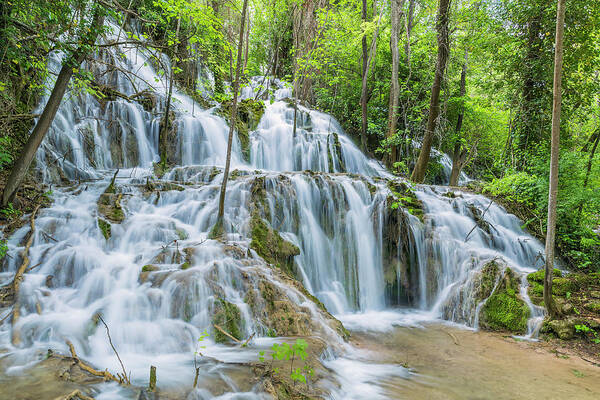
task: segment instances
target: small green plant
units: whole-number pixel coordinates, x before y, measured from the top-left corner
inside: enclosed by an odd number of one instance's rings
[[[586,325],[580,324],[575,325],[575,327],[576,333],[581,333],[585,335],[587,337],[588,334],[592,334],[593,336],[594,337],[590,340],[596,344],[600,344],[600,337],[596,331]]]
[[[3,209],[0,210],[0,215],[1,213],[3,217],[8,220],[12,220],[18,218],[21,214],[20,210],[15,209],[12,203],[9,203],[8,206]]]
[[[579,378],[582,378],[586,376],[581,372],[578,370],[573,369],[572,371],[575,376]]]
[[[8,248],[6,240],[0,240],[0,260],[4,258],[6,255],[8,251]]]
[[[294,344],[283,343],[279,344],[276,343],[271,347],[272,353],[271,369],[274,374],[280,374],[280,368],[273,368],[273,361],[290,361],[290,366],[289,375],[295,385],[298,381],[306,384],[308,389],[308,378],[314,376],[314,371],[310,365],[305,363],[302,367],[298,367],[294,368],[294,363],[298,358],[305,362],[307,358],[307,351],[308,343],[303,339],[297,339]],[[261,362],[265,362],[265,351],[260,351],[258,357]]]

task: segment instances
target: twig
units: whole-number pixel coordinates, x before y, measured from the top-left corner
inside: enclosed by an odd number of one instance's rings
[[[250,340],[251,341],[255,335],[255,332],[253,332],[251,336],[240,346],[242,347],[246,347]]]
[[[219,331],[237,343],[241,343],[240,340],[239,340],[227,332],[222,328],[218,325],[216,324],[212,325]]]
[[[26,272],[29,272],[42,264],[44,263],[42,262],[39,263],[27,269]]]
[[[23,275],[27,270],[30,261],[28,253],[34,239],[35,229],[35,215],[42,204],[38,204],[33,211],[30,217],[30,233],[24,249],[22,253],[23,261],[21,265],[15,274],[12,285],[14,295],[15,303],[13,310],[12,327],[12,342],[14,346],[18,345],[21,341],[19,332],[15,330],[15,326],[20,316],[20,307],[18,299],[21,282],[23,281]]]
[[[103,371],[99,371],[90,366],[80,359],[79,358],[76,353],[73,344],[67,340],[66,343],[69,348],[72,357],[76,362],[80,368],[89,373],[95,376],[103,377],[106,381],[111,380],[121,384],[124,382],[114,376],[107,370]]]
[[[450,336],[453,340],[455,344],[455,345],[459,345],[459,344],[458,340],[454,334],[448,331],[444,330],[441,330]]]
[[[13,310],[11,310],[7,313],[8,314],[1,319],[3,320],[0,320],[0,324],[2,324],[13,312]]]
[[[99,316],[99,320],[103,323],[106,329],[109,342],[118,359],[123,371],[123,378],[128,385],[130,384],[130,381],[128,377],[123,363],[117,351],[112,342],[110,334],[108,325],[106,323],[103,319],[101,315],[97,315]]]
[[[494,201],[494,199],[492,199],[487,207],[482,214],[480,218],[483,219],[483,218],[488,210],[490,208]],[[466,242],[468,239],[471,233],[477,228],[478,224],[476,223],[466,236],[464,241]],[[497,229],[496,230],[497,232]]]

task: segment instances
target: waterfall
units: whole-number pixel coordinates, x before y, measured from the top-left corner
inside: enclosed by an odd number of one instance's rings
[[[244,158],[239,137],[234,140],[231,178],[227,191],[225,212],[229,243],[208,240],[208,232],[216,221],[218,193],[225,161],[228,125],[215,108],[205,109],[178,88],[173,92],[174,124],[168,141],[175,166],[160,179],[153,177],[152,166],[158,159],[158,130],[168,86],[155,69],[147,51],[123,46],[103,49],[84,67],[93,72],[98,84],[116,90],[120,95],[103,97],[73,90],[66,95],[53,124],[37,156],[37,169],[45,182],[61,184],[53,189],[51,206],[39,212],[30,258],[35,269],[27,273],[19,297],[23,315],[16,326],[24,342],[18,348],[10,345],[11,325],[6,320],[0,327],[0,348],[9,353],[17,371],[49,348],[67,352],[65,340],[71,340],[81,356],[103,369],[120,370],[97,316],[102,315],[110,329],[113,341],[137,385],[145,385],[148,365],[157,365],[164,383],[174,387],[191,384],[197,340],[206,328],[211,334],[202,353],[209,356],[200,381],[221,382],[220,389],[195,394],[199,398],[244,391],[251,398],[260,398],[260,387],[242,388],[227,379],[228,363],[256,361],[256,349],[233,350],[214,341],[213,316],[233,305],[239,311],[241,337],[257,336],[253,343],[267,348],[272,331],[286,332],[265,317],[265,286],[300,317],[294,321],[296,333],[309,332],[328,341],[332,368],[347,368],[346,359],[335,360],[345,345],[334,322],[308,297],[314,295],[328,311],[354,329],[374,327],[373,315],[386,326],[422,318],[442,318],[476,327],[480,307],[473,294],[473,279],[488,260],[500,260],[521,276],[536,269],[542,244],[521,229],[519,220],[484,196],[433,186],[413,186],[389,174],[379,163],[363,155],[332,116],[299,105],[297,131],[293,134],[294,109],[289,100],[292,91],[280,81],[267,79],[272,93],[260,89],[262,78],[254,78],[242,91],[242,99],[257,97],[265,101],[264,115],[250,137],[250,158]],[[299,248],[293,272],[309,294],[293,285],[281,272],[268,266],[251,246],[250,221],[254,210],[259,210],[267,225]],[[9,283],[20,263],[23,239],[30,228],[22,227],[9,238],[9,255],[2,266],[1,284]],[[106,217],[101,209],[104,193],[116,168],[120,170],[116,178],[122,221],[109,221],[110,235],[105,231]],[[402,202],[398,207],[392,185],[405,185],[422,207],[421,215]],[[528,335],[534,335],[543,312],[529,301],[524,278],[521,293],[532,313]],[[210,73],[204,69],[198,88],[209,92],[212,80]],[[50,70],[59,68],[62,55],[52,55]],[[365,374],[362,389],[379,373]]]

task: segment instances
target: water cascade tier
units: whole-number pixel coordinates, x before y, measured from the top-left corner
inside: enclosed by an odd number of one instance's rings
[[[258,349],[268,346],[276,337],[307,336],[322,338],[322,375],[332,376],[318,384],[326,397],[351,399],[358,383],[373,399],[384,396],[379,390],[365,390],[377,377],[369,376],[359,383],[336,378],[350,362],[346,328],[367,330],[373,315],[393,315],[389,325],[416,318],[450,320],[473,327],[497,327],[492,302],[517,300],[524,311],[514,327],[524,335],[534,336],[544,311],[529,301],[524,274],[539,267],[542,244],[521,229],[521,222],[485,196],[439,186],[413,185],[390,174],[378,163],[362,154],[332,116],[299,105],[296,130],[290,89],[278,80],[266,78],[270,91],[262,89],[264,78],[254,78],[243,89],[241,111],[245,127],[237,126],[225,207],[227,242],[209,240],[208,233],[216,221],[219,189],[223,177],[228,129],[226,107],[188,96],[183,88],[174,89],[168,152],[171,168],[159,177],[153,172],[158,157],[158,135],[168,86],[145,51],[125,46],[103,49],[86,65],[103,95],[70,91],[65,97],[51,129],[37,155],[37,172],[46,183],[53,185],[52,206],[39,211],[29,256],[35,268],[27,272],[16,303],[22,314],[15,327],[6,319],[0,327],[0,345],[10,366],[7,373],[18,373],[36,363],[48,348],[68,354],[67,339],[81,356],[101,369],[119,370],[120,366],[106,337],[104,321],[109,328],[113,343],[136,384],[145,386],[149,365],[157,365],[163,385],[189,386],[194,377],[194,361],[199,337],[207,330],[200,384],[191,398],[210,398],[232,392],[260,399],[265,387],[242,383],[234,378],[235,364],[256,361]],[[25,226],[9,238],[9,255],[2,266],[2,285],[10,283],[19,265],[29,227]],[[215,325],[242,341],[251,340],[249,348],[235,349],[222,343],[231,341]],[[207,99],[210,94],[210,71],[199,68],[204,77],[198,87]],[[379,367],[381,374],[410,374],[400,366]],[[57,70],[63,57],[55,53],[51,67]],[[106,399],[119,388],[101,389]]]

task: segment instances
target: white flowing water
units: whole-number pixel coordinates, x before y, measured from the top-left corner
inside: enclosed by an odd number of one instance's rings
[[[385,374],[410,376],[402,366],[356,365],[367,361],[346,345],[314,303],[269,268],[249,247],[251,209],[259,207],[270,225],[301,250],[295,258],[296,278],[350,329],[386,330],[395,324],[410,324],[420,320],[442,318],[476,327],[479,309],[469,287],[475,273],[488,261],[498,258],[522,275],[537,269],[542,245],[521,229],[519,220],[483,196],[458,191],[449,196],[445,187],[417,186],[412,189],[425,208],[422,221],[407,210],[391,208],[390,180],[399,183],[379,163],[364,156],[331,116],[299,106],[296,135],[293,131],[294,110],[289,104],[290,90],[277,81],[268,80],[275,88],[274,94],[257,94],[267,106],[257,129],[250,134],[250,159],[245,162],[237,136],[233,147],[232,166],[238,170],[228,186],[225,211],[229,245],[206,239],[215,221],[228,129],[226,122],[175,88],[173,98],[175,117],[171,152],[177,165],[160,180],[153,178],[152,163],[158,161],[158,127],[168,88],[143,50],[123,47],[103,51],[87,66],[102,83],[137,101],[121,98],[99,99],[89,94],[69,92],[37,156],[37,168],[46,183],[63,183],[52,191],[53,205],[39,212],[30,257],[36,268],[26,274],[19,298],[22,316],[16,326],[23,342],[18,346],[11,345],[13,330],[8,319],[0,327],[0,345],[13,365],[9,372],[18,374],[48,348],[66,352],[65,340],[71,340],[81,357],[102,368],[118,371],[120,367],[96,317],[100,314],[110,328],[112,339],[135,383],[145,385],[149,365],[157,365],[162,385],[191,386],[197,339],[205,329],[213,335],[212,316],[223,299],[240,309],[244,339],[256,334],[250,349],[233,349],[206,338],[200,388],[190,393],[190,399],[210,398],[228,393],[245,393],[246,398],[262,398],[260,386],[242,386],[227,378],[231,363],[256,361],[258,350],[267,346],[268,327],[247,299],[265,281],[280,289],[281,297],[306,310],[316,335],[326,339],[332,350],[322,361],[335,373],[329,388],[332,398],[386,398],[374,382]],[[110,239],[105,239],[99,225],[98,201],[116,169],[125,221],[112,224]],[[28,227],[23,227],[9,238],[9,254],[2,267],[2,285],[10,282],[18,265]],[[543,311],[530,303],[524,278],[521,293],[532,311],[528,335],[535,335]],[[258,77],[242,92],[242,99],[256,96]],[[97,398],[120,398],[119,390],[111,387]],[[133,77],[107,68],[102,62],[113,63],[123,70],[135,72]],[[178,183],[166,190],[147,189],[150,179],[156,186]],[[210,88],[210,74],[205,71],[199,88]],[[158,270],[144,276],[143,265],[158,265]],[[477,225],[478,217],[490,225],[489,233]],[[58,69],[61,57],[56,55],[50,68]],[[256,187],[264,191],[264,205],[256,195]]]

